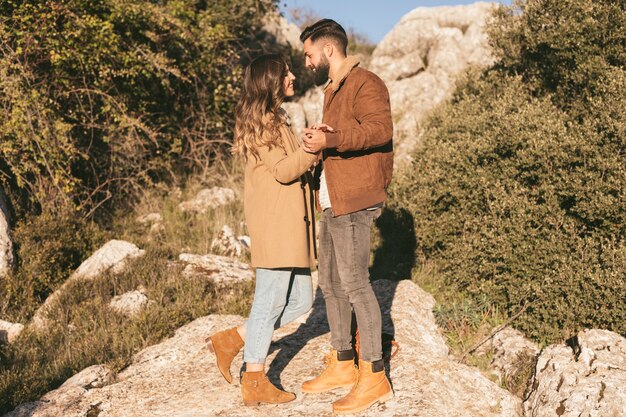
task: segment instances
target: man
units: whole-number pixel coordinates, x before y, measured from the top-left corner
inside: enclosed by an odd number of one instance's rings
[[[324,97],[323,124],[303,130],[303,147],[310,152],[322,151],[323,168],[320,180],[319,200],[322,211],[320,222],[319,281],[326,303],[328,320],[331,332],[332,351],[326,359],[327,368],[318,377],[303,384],[302,392],[317,393],[340,387],[353,387],[346,396],[333,403],[333,411],[338,414],[354,413],[391,398],[393,394],[385,374],[382,356],[380,308],[369,281],[370,233],[373,222],[380,214],[392,173],[393,163],[392,135],[393,130],[388,91],[381,79],[374,74],[358,66],[358,59],[345,55],[348,41],[344,29],[333,20],[323,19],[308,27],[301,34],[307,67],[314,71],[316,82],[320,85],[328,80]],[[354,366],[354,351],[352,346],[351,326],[352,308],[355,314],[360,336],[360,353],[358,371]]]

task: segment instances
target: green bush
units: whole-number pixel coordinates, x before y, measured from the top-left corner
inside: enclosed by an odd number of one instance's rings
[[[273,1],[240,0],[192,1],[173,0],[158,2],[143,0],[59,0],[43,1],[2,1],[0,8],[0,99],[3,110],[0,114],[0,169],[3,185],[14,198],[14,204],[27,211],[76,205],[90,215],[107,200],[124,202],[132,192],[159,178],[175,172],[176,168],[204,168],[221,152],[231,136],[233,121],[232,115],[241,76],[240,55],[245,49],[245,40],[259,30],[260,19],[267,9],[274,7]]]
[[[495,67],[482,74],[471,74],[459,86],[451,102],[440,109],[429,123],[429,128],[414,156],[414,164],[399,177],[392,191],[394,205],[408,208],[414,218],[419,254],[435,262],[447,283],[474,297],[486,296],[511,315],[526,306],[526,313],[514,323],[528,335],[542,342],[560,341],[584,327],[600,327],[626,334],[626,178],[625,161],[626,76],[624,56],[615,46],[624,42],[623,31],[616,31],[608,16],[619,21],[625,17],[624,6],[616,7],[614,2],[566,1],[570,7],[561,14],[551,13],[563,2],[531,1],[523,4],[523,15],[502,11],[490,33],[500,59]],[[579,49],[567,48],[580,26],[574,24],[579,20],[601,32],[577,36]],[[579,14],[592,3],[593,14]],[[565,49],[574,59],[563,59]],[[589,63],[598,64],[592,72]]]
[[[585,114],[597,95],[603,95],[606,75],[616,68],[624,68],[626,61],[626,6],[623,1],[600,0],[514,0],[513,6],[497,9],[495,23],[490,27],[491,43],[500,59],[499,65],[508,72],[522,74],[526,83],[537,95],[551,93],[556,104],[575,114]]]
[[[78,216],[72,212],[54,213],[46,212],[40,215],[28,217],[18,224],[13,234],[19,261],[17,272],[0,280],[0,316],[24,323],[39,305],[70,276],[73,271],[105,241],[106,235],[99,226]]]
[[[102,242],[102,232],[91,220],[110,228],[115,213],[129,210],[144,189],[158,181],[185,178],[200,171],[207,175],[217,157],[227,154],[234,121],[233,114],[241,77],[241,56],[250,52],[248,45],[260,30],[261,17],[276,4],[271,0],[162,1],[134,0],[56,0],[45,1],[0,1],[0,186],[9,197],[13,213],[18,264],[17,273],[0,279],[0,312],[5,318],[24,319]]]
[[[569,123],[565,114],[552,105],[549,99],[532,99],[519,78],[497,79],[498,75],[473,81],[459,91],[455,101],[433,118],[430,131],[416,153],[415,170],[406,170],[393,191],[395,204],[406,207],[413,213],[419,248],[425,256],[438,261],[444,278],[460,289],[476,296],[486,294],[495,302],[513,313],[527,302],[533,302],[519,326],[538,339],[553,340],[565,336],[583,326],[604,327],[625,332],[626,314],[623,303],[626,292],[626,247],[623,240],[626,217],[623,195],[624,174],[622,157],[615,148],[603,144],[602,137],[590,129]]]

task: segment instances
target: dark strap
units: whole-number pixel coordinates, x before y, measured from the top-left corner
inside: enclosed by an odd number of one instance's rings
[[[315,207],[315,200],[312,192],[307,198],[306,186],[308,183],[311,190],[313,185],[312,182],[313,181],[311,173],[307,170],[300,178],[301,184],[301,188],[303,192],[303,197],[305,212],[305,219],[307,234],[307,248],[309,253],[311,253],[311,245],[313,242],[313,248],[314,258],[317,259],[317,248],[314,241],[315,237],[315,223],[314,219]],[[312,218],[309,218],[308,212]],[[308,227],[310,223],[311,228]]]

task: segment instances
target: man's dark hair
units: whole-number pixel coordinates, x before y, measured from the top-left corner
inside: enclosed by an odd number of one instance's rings
[[[333,20],[329,19],[322,19],[304,29],[300,36],[301,43],[310,38],[313,43],[318,39],[323,38],[328,38],[334,40],[336,42],[344,56],[346,56],[348,40],[346,33],[342,26]]]

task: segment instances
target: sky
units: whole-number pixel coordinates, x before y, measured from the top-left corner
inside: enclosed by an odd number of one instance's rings
[[[451,5],[465,5],[473,3],[477,0],[466,1],[462,0],[449,0],[445,1],[429,0],[280,0],[279,6],[289,20],[290,18],[289,9],[296,8],[302,8],[311,10],[320,16],[331,18],[339,23],[346,29],[352,28],[358,33],[368,36],[371,41],[378,43],[395,25],[407,13],[418,7],[429,7]],[[502,0],[505,4],[510,4],[510,0]]]

